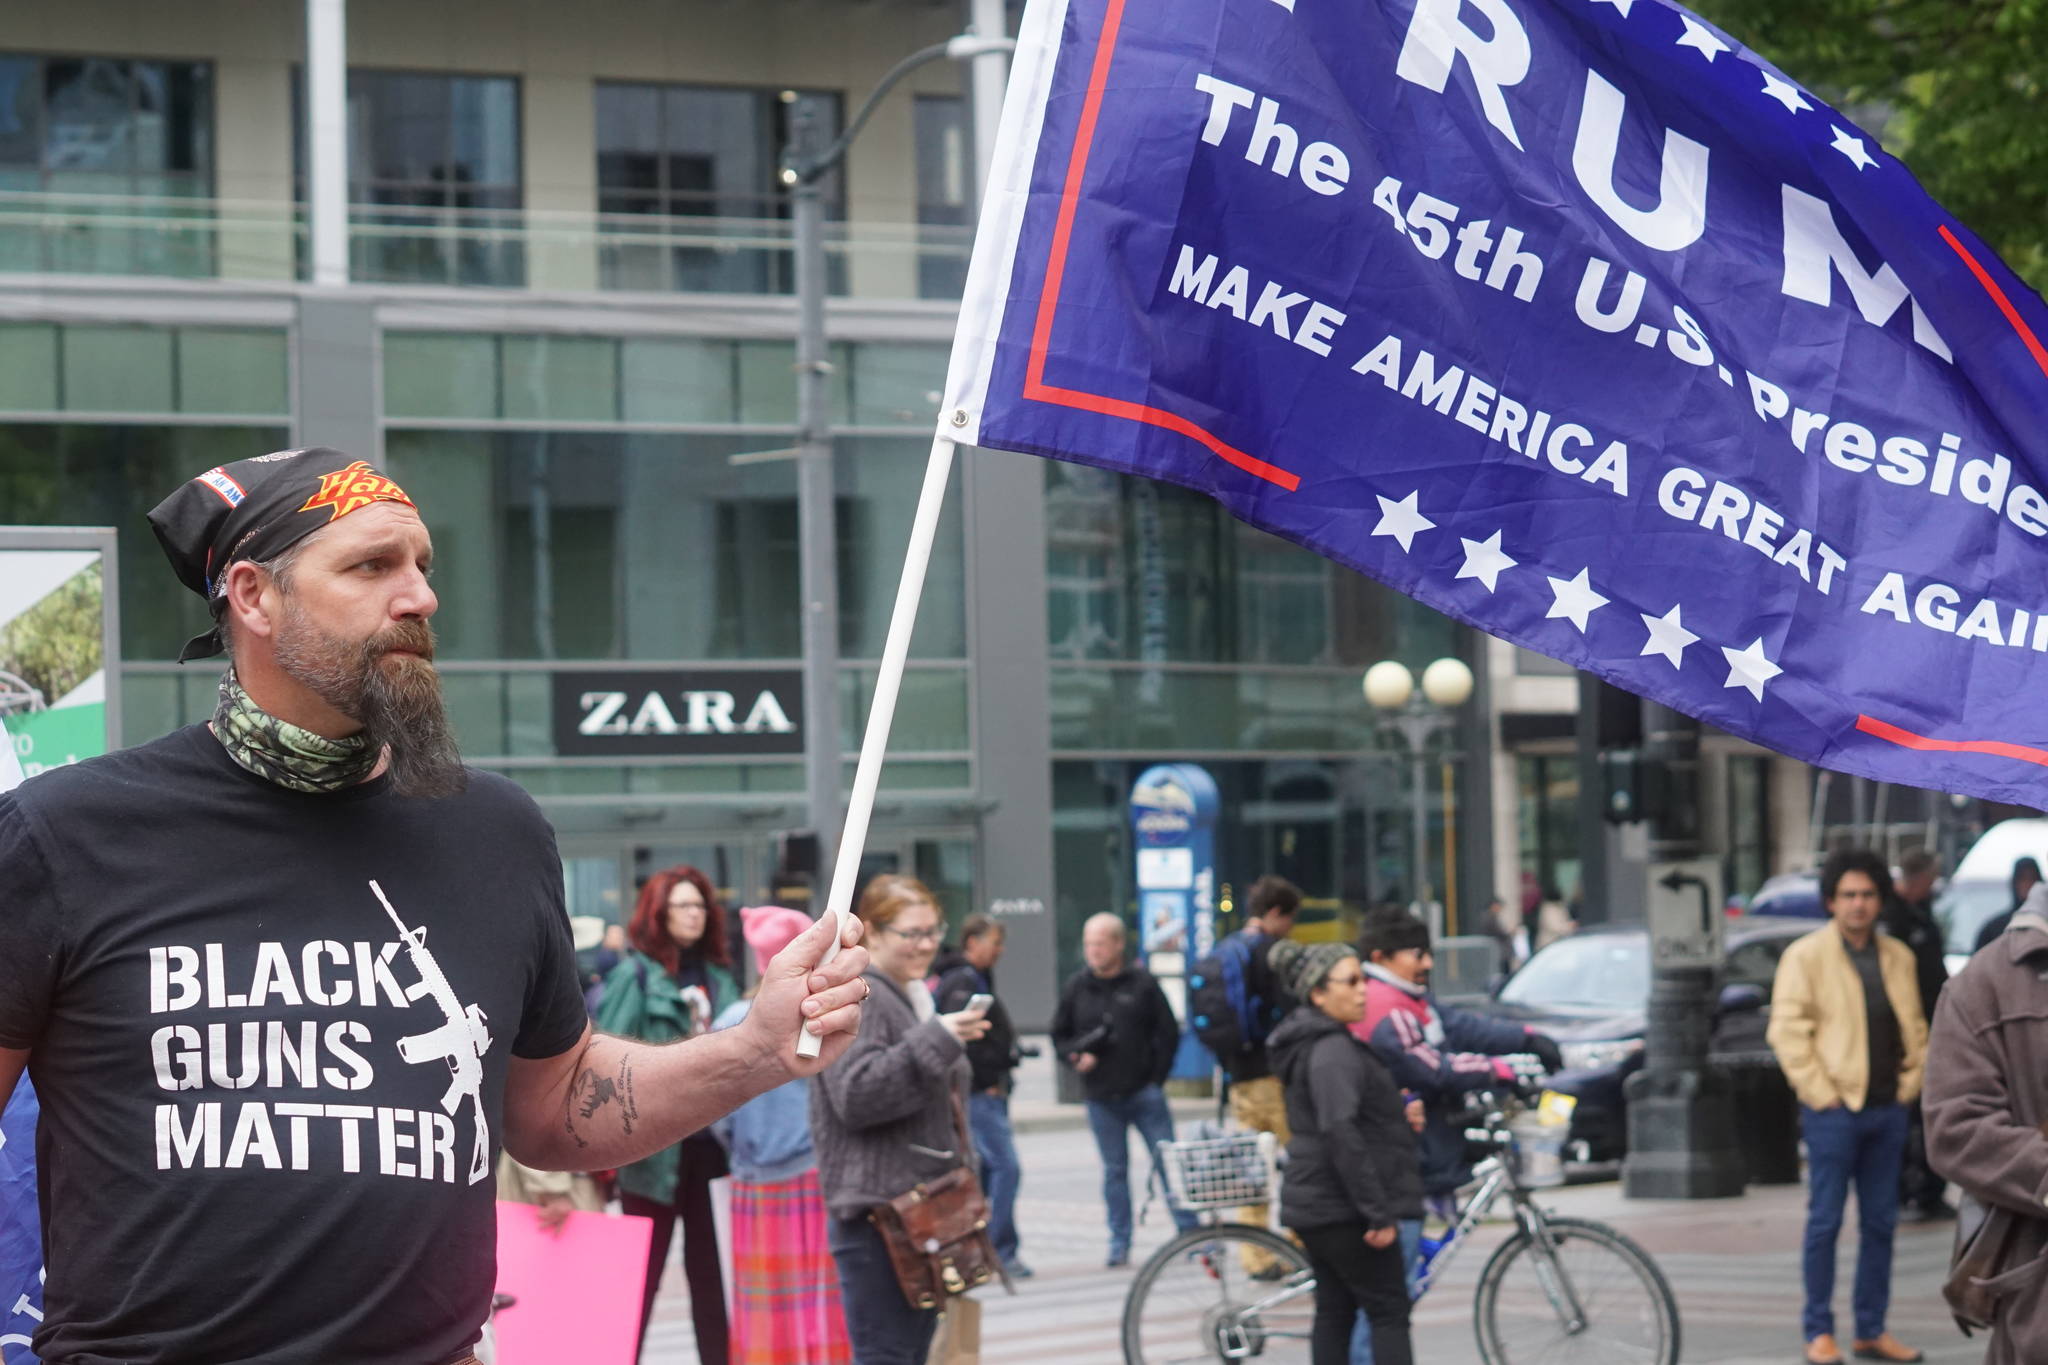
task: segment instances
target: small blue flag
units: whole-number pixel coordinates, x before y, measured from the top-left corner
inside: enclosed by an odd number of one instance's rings
[[[1214,496],[1242,518],[1379,579],[1440,611],[1803,760],[1874,778],[2048,807],[2048,448],[2038,416],[2048,404],[2048,308],[1864,130],[1727,35],[1668,0],[1034,0],[1025,18],[941,415],[943,437],[1171,480]]]

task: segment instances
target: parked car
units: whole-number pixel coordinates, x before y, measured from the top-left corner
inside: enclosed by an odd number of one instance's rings
[[[2048,867],[2048,818],[2030,817],[2003,820],[1984,832],[1961,857],[1951,878],[1952,882],[1981,881],[2008,882],[2015,862],[2022,857],[2033,857]]]
[[[1768,878],[1749,901],[1745,912],[1751,915],[1823,919],[1827,917],[1821,896],[1818,876],[1811,873],[1789,873]]]
[[[1470,1007],[1531,1026],[1557,1040],[1566,1069],[1547,1081],[1548,1086],[1577,1097],[1570,1138],[1576,1160],[1600,1162],[1618,1160],[1627,1152],[1627,1127],[1623,1085],[1641,1067],[1652,966],[1649,934],[1642,925],[1587,928],[1536,953],[1488,999]],[[1726,922],[1725,959],[1710,1045],[1714,1058],[1731,1065],[1776,1067],[1763,1038],[1771,989],[1779,957],[1793,940],[1817,927],[1811,919],[1745,915]]]
[[[1936,898],[1932,911],[1944,934],[1945,962],[1950,976],[1960,971],[1974,952],[1979,934],[1987,922],[2013,906],[2013,894],[2007,878],[1994,879],[1953,879]]]

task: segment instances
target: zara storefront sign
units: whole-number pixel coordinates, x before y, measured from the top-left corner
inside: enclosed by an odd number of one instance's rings
[[[796,756],[804,753],[802,676],[799,670],[657,671],[561,671],[553,674],[553,728],[556,753],[565,756]]]

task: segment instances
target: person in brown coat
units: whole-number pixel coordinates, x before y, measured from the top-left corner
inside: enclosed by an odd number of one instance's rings
[[[1930,1165],[1987,1209],[1987,1223],[1947,1290],[1951,1304],[1992,1323],[1986,1365],[2028,1365],[2048,1359],[2048,978],[2048,884],[2032,890],[2004,933],[1981,949],[1945,987],[1935,1013],[1923,1103]]]

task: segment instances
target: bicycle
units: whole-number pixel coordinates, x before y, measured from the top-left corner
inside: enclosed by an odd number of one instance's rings
[[[1418,1298],[1438,1282],[1473,1230],[1505,1196],[1517,1229],[1490,1255],[1474,1293],[1474,1327],[1482,1359],[1491,1365],[1567,1359],[1574,1365],[1612,1360],[1647,1365],[1677,1365],[1681,1318],[1670,1286],[1648,1252],[1602,1222],[1551,1215],[1536,1202],[1535,1191],[1562,1183],[1561,1160],[1526,1148],[1514,1133],[1515,1104],[1482,1092],[1467,1111],[1466,1141],[1487,1150],[1472,1172],[1476,1187],[1439,1240],[1426,1239],[1412,1294]],[[1276,1209],[1277,1164],[1271,1135],[1243,1133],[1160,1145],[1169,1199],[1204,1218],[1205,1225],[1178,1235],[1148,1258],[1132,1282],[1121,1319],[1125,1365],[1261,1360],[1287,1365],[1308,1361],[1315,1281],[1304,1255],[1291,1241],[1265,1228],[1217,1221],[1222,1210],[1261,1203]]]

